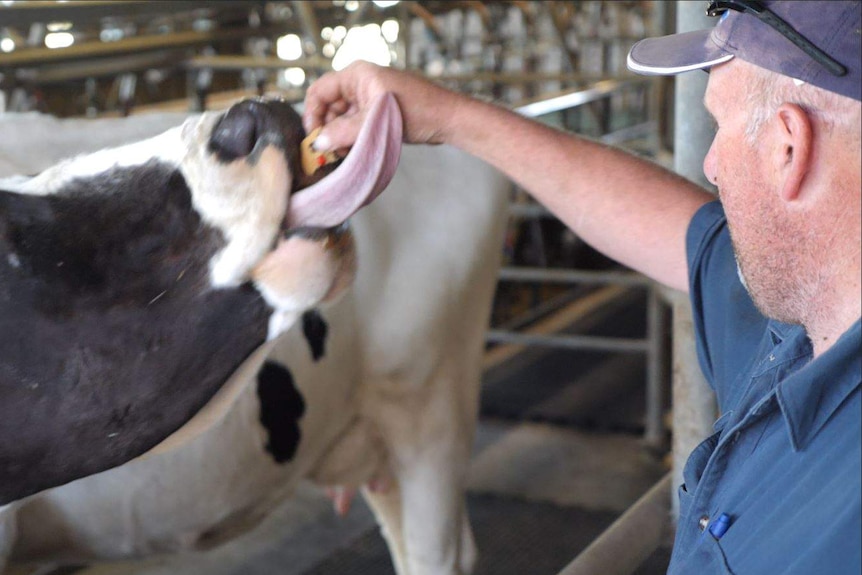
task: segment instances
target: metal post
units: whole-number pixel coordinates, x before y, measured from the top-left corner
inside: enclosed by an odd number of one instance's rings
[[[673,437],[672,442],[674,489],[682,483],[682,470],[689,455],[700,442],[711,433],[716,411],[715,397],[704,380],[698,364],[694,344],[694,331],[689,300],[684,294],[676,293],[673,297],[673,322],[674,334],[672,350],[673,358],[673,381],[672,385],[673,417]],[[678,518],[678,497],[672,496],[674,518]]]
[[[651,286],[648,291],[647,314],[647,328],[646,341],[648,342],[646,356],[646,397],[644,443],[649,447],[657,450],[662,448],[665,443],[662,416],[665,393],[667,388],[662,368],[664,351],[664,316],[658,287]]]
[[[689,454],[698,443],[710,433],[716,412],[714,396],[704,380],[696,359],[691,313],[688,299],[680,295],[674,302],[673,311],[674,340],[673,349],[673,465],[674,487],[682,482],[682,469]],[[677,75],[675,98],[674,168],[676,172],[707,188],[711,187],[702,173],[702,163],[714,135],[711,122],[702,102],[708,76],[700,72]],[[711,27],[716,23],[706,16],[702,2],[677,2],[677,33]],[[678,517],[678,501],[675,495],[672,499],[674,517]]]

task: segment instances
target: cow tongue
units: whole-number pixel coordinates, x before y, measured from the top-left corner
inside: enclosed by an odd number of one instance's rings
[[[355,143],[342,163],[330,174],[314,184],[292,195],[286,219],[288,228],[307,227],[331,227],[342,223],[364,206],[371,202],[389,183],[394,175],[400,156],[402,140],[402,117],[395,97],[390,93],[385,93],[377,98],[368,112]]]

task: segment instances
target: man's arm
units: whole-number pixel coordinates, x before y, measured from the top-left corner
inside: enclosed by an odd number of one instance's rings
[[[326,75],[310,87],[306,100],[306,129],[326,124],[319,147],[344,148],[354,141],[365,110],[378,94],[389,91],[397,97],[404,119],[404,140],[409,143],[450,144],[478,157],[502,171],[555,214],[582,239],[606,255],[669,286],[688,291],[685,237],[688,224],[695,211],[713,197],[709,193],[667,170],[629,154],[535,122],[503,108],[452,92],[411,74],[358,62],[341,72]]]

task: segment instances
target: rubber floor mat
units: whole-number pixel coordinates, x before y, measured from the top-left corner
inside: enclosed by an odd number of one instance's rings
[[[468,507],[480,555],[475,575],[555,575],[616,519],[615,512],[595,511],[574,507],[561,507],[550,504],[482,494],[469,494]],[[338,551],[303,575],[394,575],[387,548],[378,531],[374,528],[356,539],[352,544]]]

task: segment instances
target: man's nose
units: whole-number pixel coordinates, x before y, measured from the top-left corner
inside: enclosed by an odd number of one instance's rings
[[[713,141],[703,161],[703,171],[706,178],[710,183],[716,186],[718,185],[715,155],[715,142]]]

